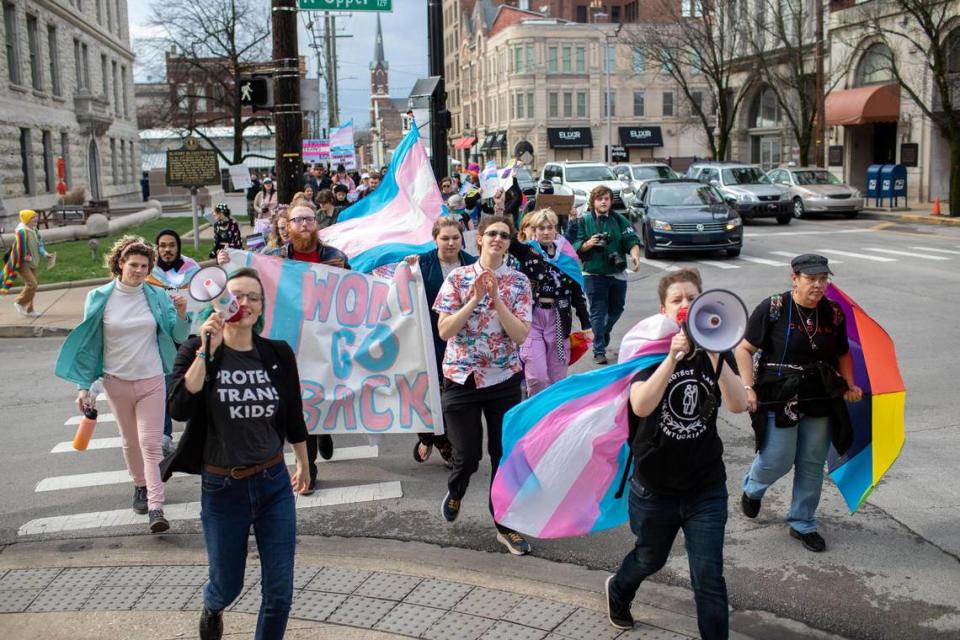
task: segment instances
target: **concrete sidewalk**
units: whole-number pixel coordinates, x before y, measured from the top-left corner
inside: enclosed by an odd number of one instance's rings
[[[653,639],[681,640],[698,637],[692,594],[686,590],[648,582],[642,586],[632,609],[638,625],[631,631],[621,632],[608,623],[602,592],[607,573],[530,556],[522,557],[390,540],[302,537],[298,539],[294,602],[287,638],[420,638],[540,640]],[[0,629],[7,638],[43,638],[47,640],[173,638],[195,637],[208,565],[201,535],[159,535],[16,543],[5,548],[0,557]],[[730,638],[767,638],[781,640],[834,637],[792,621],[779,619],[762,612],[732,611]],[[225,617],[225,637],[251,634],[260,602],[258,559],[252,539],[244,590]]]

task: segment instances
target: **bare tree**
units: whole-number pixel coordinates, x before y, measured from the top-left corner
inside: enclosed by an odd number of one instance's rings
[[[159,35],[152,40],[155,50],[166,51],[177,50],[178,54],[168,61],[168,76],[171,62],[177,67],[176,73],[190,80],[185,87],[181,85],[176,95],[171,95],[165,119],[170,124],[179,124],[186,130],[204,139],[229,164],[239,164],[249,157],[265,157],[255,154],[244,154],[243,132],[249,127],[270,122],[262,118],[244,117],[237,93],[238,82],[241,76],[249,74],[254,64],[266,59],[271,32],[270,4],[257,0],[164,0],[153,4],[150,25]],[[218,148],[204,132],[204,127],[228,126],[233,128],[233,147],[231,156]],[[206,101],[207,109],[199,108],[200,101]]]
[[[735,1],[717,0],[654,0],[653,5],[647,9],[655,19],[635,27],[631,25],[623,31],[621,41],[631,46],[649,62],[657,65],[674,81],[690,107],[692,116],[702,129],[713,159],[726,160],[730,149],[731,133],[736,123],[736,115],[749,88],[752,77],[738,86],[735,78],[739,71],[736,62],[747,49],[746,8]]]
[[[892,0],[887,4],[871,8],[869,21],[872,34],[886,45],[884,57],[895,80],[918,107],[934,124],[945,138],[950,150],[949,204],[951,216],[960,215],[960,23],[956,20],[960,14],[960,4],[955,0]]]

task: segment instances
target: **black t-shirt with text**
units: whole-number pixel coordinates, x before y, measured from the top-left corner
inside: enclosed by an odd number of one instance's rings
[[[661,401],[650,415],[643,419],[638,417],[629,408],[630,432],[636,434],[633,441],[633,453],[635,457],[635,475],[640,484],[654,493],[673,496],[694,494],[726,480],[725,468],[722,458],[723,446],[717,431],[717,412],[722,398],[716,375],[716,370],[707,353],[697,350],[694,355],[678,362],[670,378]],[[659,364],[638,372],[630,382],[646,381],[658,368]],[[732,354],[727,351],[721,355],[723,366],[737,370]],[[712,396],[713,402],[704,403],[708,396]]]
[[[261,362],[257,350],[237,351],[222,345],[222,362],[213,385],[208,386],[208,403],[210,418],[204,451],[204,462],[221,467],[248,466],[263,463],[282,451],[283,441],[275,425],[279,402],[279,396]]]

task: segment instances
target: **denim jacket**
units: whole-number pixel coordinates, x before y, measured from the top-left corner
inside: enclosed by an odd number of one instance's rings
[[[117,281],[113,281],[89,292],[86,298],[83,321],[72,330],[61,348],[55,367],[55,375],[68,381],[76,383],[80,390],[88,389],[92,383],[103,375],[103,316],[108,301]],[[157,342],[164,373],[171,374],[177,351],[176,345],[185,341],[189,333],[189,321],[180,317],[166,292],[156,287],[144,284],[143,291],[157,324]]]

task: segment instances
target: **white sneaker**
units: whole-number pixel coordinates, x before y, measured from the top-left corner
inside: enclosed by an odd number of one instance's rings
[[[14,302],[13,305],[18,314],[25,317],[28,317],[28,312],[18,303]]]
[[[27,311],[26,314],[29,317],[39,317],[43,314],[40,312],[38,312],[34,310],[32,311]]]

